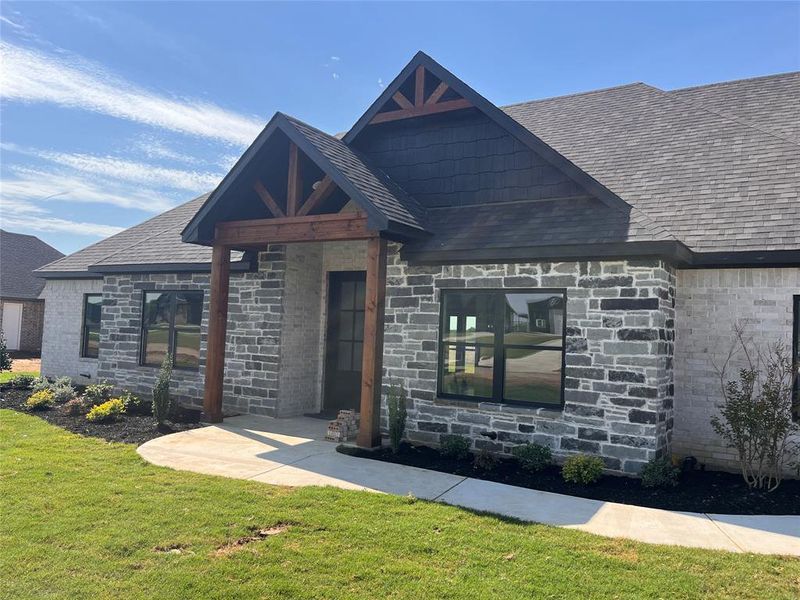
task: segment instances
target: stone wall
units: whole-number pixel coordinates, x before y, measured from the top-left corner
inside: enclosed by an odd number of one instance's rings
[[[384,393],[392,380],[405,386],[410,396],[408,435],[411,440],[436,445],[443,433],[467,435],[475,448],[507,453],[516,444],[531,441],[549,446],[559,458],[578,452],[602,456],[609,470],[636,474],[647,460],[669,451],[672,431],[674,303],[675,278],[673,269],[660,260],[431,266],[411,266],[400,258],[397,245],[391,245],[387,270],[387,300],[384,351]],[[482,402],[458,401],[436,398],[436,379],[440,289],[447,288],[531,288],[567,288],[566,388],[564,409],[533,408]],[[496,432],[496,441],[481,435],[486,432]],[[387,426],[384,394],[383,427]]]
[[[734,341],[733,327],[738,323],[744,324],[756,343],[763,346],[781,340],[789,347],[792,341],[793,311],[793,296],[800,294],[800,268],[754,268],[750,269],[710,269],[678,271],[676,303],[675,400],[674,452],[681,455],[692,455],[702,462],[717,468],[735,470],[735,452],[725,446],[712,429],[710,419],[717,411],[716,406],[721,400],[720,382],[715,367],[722,365]],[[744,364],[735,358],[731,365],[731,374]]]
[[[52,377],[69,376],[76,382],[82,384],[95,383],[97,376],[98,359],[80,357],[84,294],[102,292],[103,282],[98,279],[78,279],[56,280],[49,279],[40,295],[45,301],[41,358],[41,374]]]

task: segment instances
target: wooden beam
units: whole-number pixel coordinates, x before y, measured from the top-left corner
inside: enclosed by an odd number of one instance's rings
[[[281,243],[369,239],[376,236],[376,232],[368,229],[366,213],[361,212],[350,212],[278,219],[259,219],[217,223],[216,229],[215,244],[223,245],[233,248],[260,248],[272,243]]]
[[[302,179],[299,156],[299,150],[295,142],[289,141],[289,160],[287,190],[287,205],[286,216],[291,217],[296,215],[297,210],[300,200],[300,195],[302,192]]]
[[[357,438],[357,445],[364,448],[372,448],[380,445],[380,426],[379,422],[381,401],[383,341],[386,280],[386,264],[387,244],[385,239],[377,237],[368,241],[364,326],[360,412],[360,423]]]
[[[205,379],[203,408],[207,419],[214,424],[222,421],[222,402],[228,305],[230,261],[230,250],[226,247],[219,245],[214,245],[212,253],[212,260],[210,282],[210,300],[205,368]]]
[[[405,95],[398,91],[391,98],[403,109],[410,109],[414,106],[405,96]]]
[[[436,104],[438,101],[449,88],[449,85],[444,82],[441,82],[425,102],[426,105]]]
[[[254,189],[275,218],[282,218],[286,216],[282,209],[279,206],[260,180],[255,180]]]
[[[310,195],[297,212],[297,216],[303,216],[307,215],[332,194],[337,187],[334,181],[327,174],[321,181],[317,188],[313,190]]]
[[[421,65],[416,68],[415,77],[415,92],[414,105],[418,107],[422,106],[424,103],[424,93],[425,71],[424,67]]]
[[[465,99],[463,99],[451,100],[434,104],[425,104],[421,106],[416,106],[411,109],[385,112],[376,114],[370,122],[370,124],[374,124],[391,121],[422,116],[473,107],[471,103]]]

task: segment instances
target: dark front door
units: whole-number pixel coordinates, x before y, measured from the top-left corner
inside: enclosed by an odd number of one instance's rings
[[[324,408],[325,412],[333,412],[342,409],[350,409],[359,410],[360,401],[363,343],[366,273],[362,271],[352,272],[330,272],[329,286],[325,374],[325,395]]]

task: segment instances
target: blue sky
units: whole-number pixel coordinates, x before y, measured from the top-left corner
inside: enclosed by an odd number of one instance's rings
[[[642,81],[667,89],[800,69],[800,3],[407,3],[23,3],[5,0],[0,7],[0,224],[4,229],[35,234],[64,252],[73,251],[212,189],[275,111],[284,111],[332,133],[347,130],[418,49],[424,50],[497,105]]]

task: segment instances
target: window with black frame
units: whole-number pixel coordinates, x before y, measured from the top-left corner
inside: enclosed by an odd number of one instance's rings
[[[795,421],[800,421],[800,294],[794,297],[794,305],[793,309],[794,319],[793,346],[793,354],[795,373],[795,378],[794,395],[792,413]]]
[[[199,356],[203,301],[203,291],[153,291],[144,293],[142,327],[141,363],[144,365],[159,366],[168,352],[172,355],[174,367],[180,368],[197,369],[199,365]]]
[[[562,405],[565,317],[565,291],[559,290],[443,290],[442,296],[438,390],[440,396],[471,400],[550,406]]]
[[[99,354],[99,346],[101,319],[102,294],[85,294],[84,299],[81,344],[81,357],[88,358],[98,358]]]

